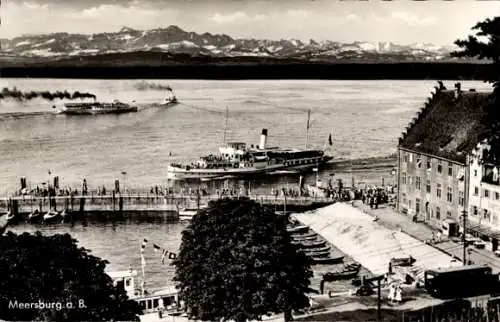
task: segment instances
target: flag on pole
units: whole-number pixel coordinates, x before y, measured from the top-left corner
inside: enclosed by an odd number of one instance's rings
[[[144,275],[144,271],[146,264],[146,262],[143,254],[141,254],[141,265],[143,273]]]
[[[162,248],[156,244],[153,244],[154,250],[156,252],[160,250]]]
[[[330,146],[334,145],[333,144],[332,139],[332,135],[330,132],[328,140]]]

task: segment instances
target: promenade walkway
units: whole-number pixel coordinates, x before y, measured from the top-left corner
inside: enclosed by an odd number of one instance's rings
[[[372,216],[377,216],[377,222],[385,227],[396,230],[401,230],[406,233],[421,241],[430,240],[433,232],[438,232],[429,226],[422,223],[415,223],[409,216],[397,213],[392,207],[385,205],[380,205],[378,209],[372,209],[358,200],[351,203],[357,208]],[[487,264],[493,269],[494,273],[500,272],[500,258],[496,257],[491,251],[484,249],[479,249],[469,246],[468,254],[467,258],[478,264]],[[463,244],[449,240],[445,240],[432,246],[460,259],[461,260],[463,256]]]

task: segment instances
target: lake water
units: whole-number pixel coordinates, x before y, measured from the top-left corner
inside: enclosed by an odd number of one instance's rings
[[[404,128],[424,103],[436,84],[432,81],[325,81],[285,80],[257,81],[147,80],[148,83],[168,85],[174,88],[181,104],[169,109],[151,107],[152,103],[161,102],[164,92],[156,90],[137,90],[138,80],[10,79],[0,79],[0,87],[15,87],[23,91],[78,91],[95,93],[103,102],[117,98],[127,103],[135,100],[140,107],[140,112],[120,115],[78,116],[56,115],[52,106],[63,102],[37,99],[26,102],[11,100],[0,100],[0,195],[7,195],[19,188],[19,177],[26,176],[31,187],[48,180],[48,171],[60,178],[61,184],[80,188],[83,177],[87,180],[89,188],[104,185],[111,188],[115,179],[120,179],[130,189],[147,189],[154,185],[169,185],[166,179],[166,165],[170,162],[194,161],[201,155],[216,152],[224,137],[226,106],[230,112],[227,121],[227,140],[258,143],[261,129],[269,129],[269,145],[291,147],[305,145],[307,110],[311,109],[311,127],[309,133],[309,146],[321,148],[327,143],[328,135],[333,131],[333,153],[335,161],[386,156],[396,152],[397,140]],[[60,225],[38,226],[19,225],[12,229],[17,232],[40,230],[47,234],[69,232],[86,248],[91,249],[95,255],[110,260],[110,269],[127,269],[129,264],[140,268],[139,249],[142,239],[146,237],[166,248],[178,249],[184,224],[122,222],[77,224],[73,227]],[[163,285],[165,280],[172,277],[174,268],[160,263],[161,255],[150,251],[145,253],[148,266],[148,284]],[[365,172],[355,173],[358,181],[378,183],[382,175],[390,181],[389,169],[368,166]],[[252,182],[253,187],[263,190],[275,185],[296,184],[299,178],[293,176]],[[478,82],[462,82],[462,88],[488,89],[488,85]],[[338,177],[348,180],[353,174],[343,170],[335,171]],[[454,81],[448,81],[444,84],[452,89]],[[328,176],[326,169],[320,176]]]

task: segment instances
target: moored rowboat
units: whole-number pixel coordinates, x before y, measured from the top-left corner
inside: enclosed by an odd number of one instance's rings
[[[344,257],[342,254],[341,256],[333,257],[324,257],[326,258],[320,257],[311,257],[313,262],[313,264],[335,264],[343,262],[344,258]]]

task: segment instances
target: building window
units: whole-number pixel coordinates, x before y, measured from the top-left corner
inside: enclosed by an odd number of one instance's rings
[[[431,160],[429,156],[427,159],[427,170],[430,170],[431,168]]]
[[[499,192],[495,192],[495,200],[499,200],[500,198],[500,193]]]
[[[409,155],[409,162],[412,163],[413,161],[413,155],[411,152]]]
[[[437,184],[436,196],[439,198],[441,198],[442,192],[441,184]]]
[[[474,170],[474,177],[477,177],[478,171],[476,170]]]
[[[452,217],[451,211],[447,211],[446,213],[447,217]]]
[[[422,158],[419,154],[417,157],[416,163],[418,168],[421,168],[422,162]]]
[[[408,176],[408,184],[411,185],[413,184],[413,177],[412,176]]]
[[[459,204],[460,206],[464,206],[464,193],[463,191],[459,191]]]
[[[402,178],[401,177],[402,183],[402,184],[406,184],[407,180],[406,179],[406,172],[402,172],[401,174]]]
[[[437,171],[438,173],[442,173],[442,161],[440,160],[438,160]]]
[[[489,198],[489,190],[485,189],[484,190],[484,196],[485,198]]]
[[[427,193],[431,193],[431,184],[430,180],[426,180],[426,191]]]
[[[403,161],[406,163],[408,163],[408,158],[409,160],[408,153],[404,152],[403,152]]]
[[[439,220],[440,220],[440,207],[436,207],[436,219]]]
[[[452,202],[452,189],[453,188],[449,187],[447,189],[447,200],[448,202]]]
[[[421,177],[419,177],[417,176],[415,181],[416,183],[416,189],[419,190],[421,189]]]
[[[483,218],[489,221],[490,219],[490,213],[487,209],[483,209]]]
[[[478,215],[478,210],[477,206],[474,206],[473,209],[473,215],[476,216]]]
[[[448,164],[448,176],[453,176],[453,165],[450,161]]]
[[[420,199],[416,198],[416,202],[415,207],[416,214],[419,214],[420,212],[420,201],[421,203]]]
[[[474,196],[478,196],[479,192],[479,188],[478,187],[474,187]]]

